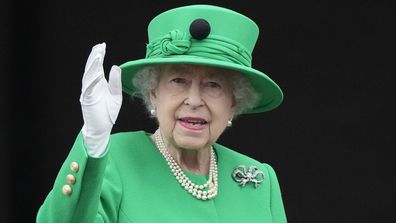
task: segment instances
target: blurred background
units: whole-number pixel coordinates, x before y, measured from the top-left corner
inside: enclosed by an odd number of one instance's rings
[[[233,9],[253,19],[260,28],[260,35],[253,54],[253,67],[269,75],[284,90],[285,100],[280,107],[268,113],[240,116],[218,141],[223,144],[263,162],[271,164],[277,172],[289,222],[389,222],[393,219],[396,206],[395,189],[396,184],[395,101],[396,94],[395,79],[395,6],[386,1],[363,0],[359,1],[184,1],[110,1],[103,3],[96,1],[15,1],[7,0],[0,3],[1,40],[0,45],[0,103],[1,108],[0,139],[1,200],[0,222],[35,222],[36,213],[51,188],[57,173],[83,124],[79,101],[82,73],[92,46],[106,41],[107,49],[104,66],[107,73],[112,65],[145,57],[146,29],[150,20],[159,13],[174,7],[190,4],[212,4]],[[156,129],[154,121],[148,118],[139,100],[132,100],[124,93],[123,106],[113,132],[130,131],[143,129],[150,132]]]

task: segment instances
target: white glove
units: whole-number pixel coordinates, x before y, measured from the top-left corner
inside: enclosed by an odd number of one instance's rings
[[[112,128],[116,121],[122,103],[121,70],[119,67],[114,65],[111,69],[109,76],[109,82],[105,79],[103,67],[103,60],[104,60],[106,44],[102,43],[94,46],[88,58],[82,80],[82,88],[80,98],[81,105],[84,122],[82,129],[83,139],[89,155],[93,157],[100,157],[106,150]]]

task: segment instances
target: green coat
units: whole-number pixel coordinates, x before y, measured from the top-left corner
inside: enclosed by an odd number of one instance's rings
[[[197,222],[220,223],[243,223],[247,222],[276,223],[285,223],[286,219],[279,185],[274,170],[267,164],[263,164],[253,159],[217,144],[214,145],[218,162],[218,194],[216,198],[204,201],[196,199],[181,187],[170,170],[165,160],[153,143],[148,133],[141,131],[133,132],[112,134],[106,154],[99,158],[93,158],[88,155],[84,146],[81,133],[77,138],[71,151],[61,168],[55,181],[53,188],[40,208],[37,217],[37,222],[44,223],[79,222],[87,223],[92,222],[148,223],[156,222],[173,223],[183,222],[193,223]],[[247,166],[255,165],[264,172],[265,177],[263,183],[256,189],[250,181],[244,188],[232,179],[232,171],[240,164]],[[200,184],[207,181],[206,176],[185,172],[192,181]],[[63,185],[71,185],[72,194],[66,195],[62,192]],[[65,177],[71,173],[76,179],[74,183],[67,182]],[[78,170],[72,171],[69,165],[75,161],[78,165]]]

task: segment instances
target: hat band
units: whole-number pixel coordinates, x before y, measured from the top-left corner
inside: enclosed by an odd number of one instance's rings
[[[251,55],[246,48],[237,42],[222,36],[214,35],[210,35],[206,38],[202,40],[198,40],[194,39],[188,34],[179,30],[172,30],[167,34],[160,38],[158,38],[147,45],[146,58],[157,58],[176,54],[178,55],[182,54],[223,61],[234,63],[250,67],[252,59]]]

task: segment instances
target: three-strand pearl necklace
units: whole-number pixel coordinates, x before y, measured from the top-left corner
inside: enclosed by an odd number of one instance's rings
[[[172,172],[181,186],[189,193],[196,198],[202,200],[209,200],[213,198],[217,195],[218,189],[218,174],[216,160],[214,150],[211,146],[210,159],[209,179],[205,184],[201,185],[196,184],[191,181],[185,174],[181,168],[178,164],[173,158],[170,154],[166,147],[164,143],[159,129],[158,128],[154,134],[154,140],[157,147],[166,160]]]

